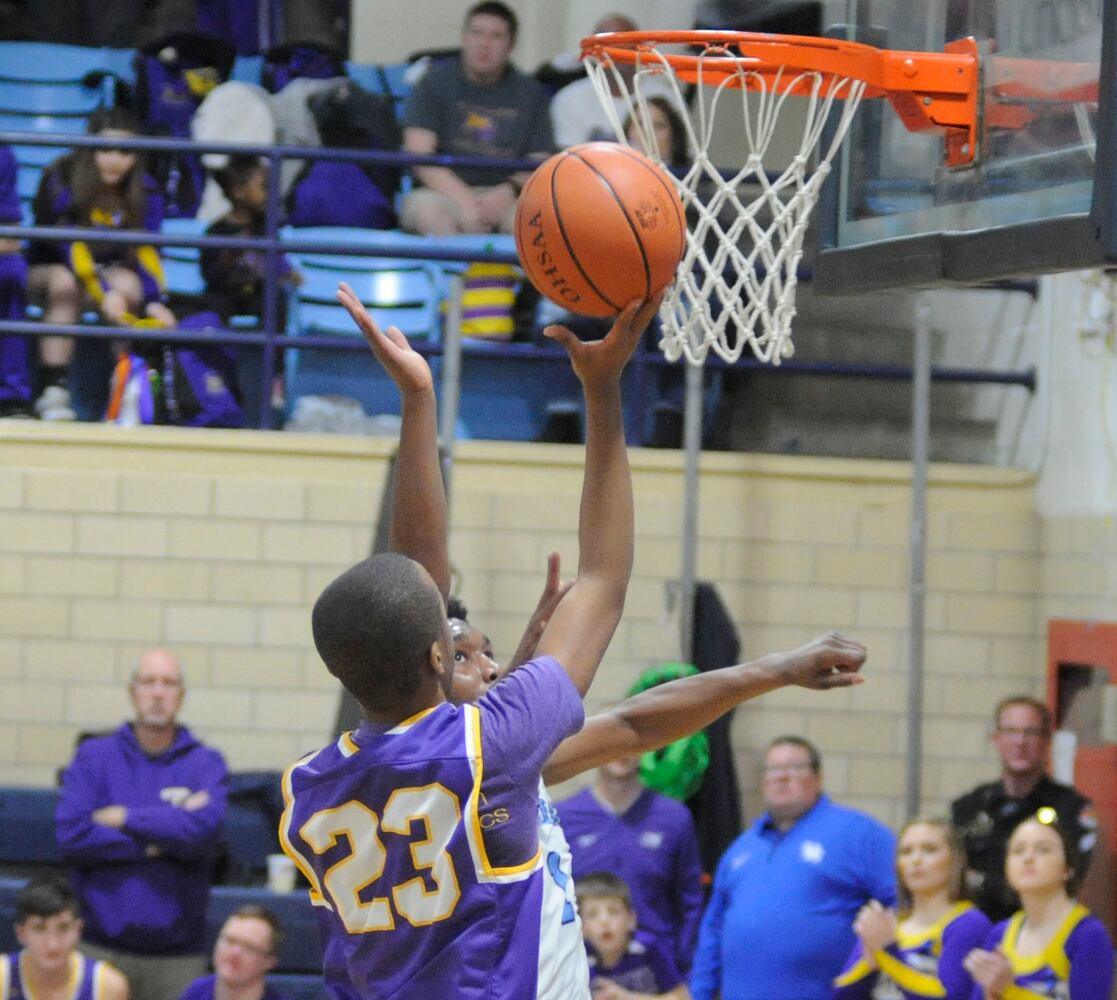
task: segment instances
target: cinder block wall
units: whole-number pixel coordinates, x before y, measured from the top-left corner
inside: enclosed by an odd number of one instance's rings
[[[234,768],[278,767],[327,738],[338,692],[311,648],[308,610],[323,584],[369,549],[392,442],[266,434],[6,425],[0,439],[0,782],[50,784],[79,730],[112,726],[128,713],[124,685],[136,653],[153,643],[169,644],[183,656],[190,684],[183,720],[223,750]],[[830,791],[894,824],[901,819],[904,774],[906,582],[910,488],[906,464],[710,453],[703,458],[699,574],[715,583],[739,627],[748,658],[797,644],[828,628],[842,628],[871,645],[870,682],[852,693],[777,692],[738,711],[733,736],[748,812],[757,810],[755,750],[778,732],[803,732],[823,748]],[[994,769],[985,741],[989,708],[1006,692],[1043,690],[1044,614],[1082,606],[1077,547],[1094,543],[1087,528],[1046,530],[1035,512],[1032,478],[1014,470],[948,466],[932,470],[927,650],[925,787],[928,806],[937,806]],[[581,448],[469,442],[459,446],[454,476],[452,553],[471,612],[506,656],[537,597],[548,550],[560,550],[567,570],[574,569]],[[677,575],[683,489],[680,454],[639,450],[632,455],[637,501],[638,552],[627,612],[589,701],[593,711],[620,697],[638,672],[652,662],[678,658],[676,625],[666,609],[665,583]],[[1056,587],[1079,587],[1056,600]]]

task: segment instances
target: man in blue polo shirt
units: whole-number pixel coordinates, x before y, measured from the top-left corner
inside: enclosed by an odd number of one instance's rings
[[[693,1000],[829,1000],[832,983],[854,943],[853,921],[861,905],[874,898],[889,906],[895,902],[894,835],[879,822],[858,811],[836,805],[822,793],[821,759],[816,747],[798,736],[782,736],[771,742],[765,755],[762,789],[767,811],[729,847],[718,866],[711,898],[703,918],[690,983]]]

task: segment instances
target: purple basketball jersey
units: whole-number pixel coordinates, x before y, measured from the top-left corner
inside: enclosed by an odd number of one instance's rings
[[[293,765],[284,776],[285,810],[280,830],[281,842],[311,883],[311,900],[324,912],[327,987],[334,997],[523,1000],[547,991],[540,979],[540,925],[546,864],[539,843],[538,786],[541,767],[558,743],[580,727],[583,717],[579,695],[556,661],[545,658],[521,667],[477,705],[440,705],[392,727],[368,724]]]
[[[107,963],[93,959],[76,952],[70,958],[71,973],[68,1000],[99,1000],[103,993],[103,971]],[[34,995],[28,985],[24,965],[24,956],[21,951],[7,956],[0,956],[0,997],[4,1000],[34,1000]]]

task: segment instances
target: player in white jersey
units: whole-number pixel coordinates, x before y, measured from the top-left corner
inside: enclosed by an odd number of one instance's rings
[[[782,686],[797,685],[821,690],[849,687],[864,680],[858,672],[866,657],[863,645],[831,633],[791,652],[770,655],[753,662],[682,678],[637,694],[605,712],[587,719],[583,729],[560,743],[543,768],[539,800],[539,837],[547,875],[541,903],[538,996],[563,1000],[582,1000],[590,996],[588,967],[576,905],[569,847],[545,786],[560,782],[622,756],[655,750],[705,727],[742,702]],[[412,405],[404,405],[390,528],[390,545],[423,565],[446,596],[450,582],[446,505],[428,501],[441,481],[431,379],[425,358],[412,350],[398,330],[382,333],[355,298],[343,300],[377,358]],[[549,556],[547,586],[513,659],[505,670],[496,664],[488,638],[461,617],[450,622],[456,665],[449,699],[463,703],[479,699],[514,668],[532,657],[536,642],[570,586],[560,582],[558,556]],[[413,393],[430,393],[422,405],[414,405]]]

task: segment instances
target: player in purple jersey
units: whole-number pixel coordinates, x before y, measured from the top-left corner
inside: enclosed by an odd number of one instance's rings
[[[4,1000],[128,1000],[129,988],[126,978],[109,963],[89,958],[78,951],[82,927],[77,898],[69,886],[59,880],[37,879],[27,884],[18,896],[16,904],[15,933],[22,950],[7,956],[0,956],[0,997]]]
[[[587,415],[587,441],[579,533],[580,561],[577,577],[540,637],[536,655],[496,692],[473,707],[448,703],[455,666],[443,595],[445,588],[417,562],[396,552],[372,556],[341,574],[317,599],[311,620],[315,644],[326,666],[360,702],[367,720],[358,730],[290,767],[282,780],[286,806],[279,831],[284,848],[311,882],[311,900],[327,913],[326,987],[339,996],[511,1000],[554,995],[540,962],[541,905],[546,862],[539,848],[538,788],[542,766],[558,744],[583,725],[582,700],[620,619],[633,558],[633,502],[621,411],[620,374],[659,305],[656,301],[629,303],[603,341],[585,344],[561,326],[546,332],[565,347],[584,390]],[[446,513],[437,461],[401,473],[395,501]],[[426,363],[414,367],[415,392],[404,395],[403,410],[413,430],[434,433],[433,388]],[[338,294],[370,338],[404,339],[394,328],[381,335],[347,285]]]
[[[975,982],[971,1000],[1109,1000],[1113,983],[1114,959],[1113,944],[1103,924],[1072,897],[1077,884],[1077,843],[1052,808],[1046,807],[1017,826],[1009,839],[1006,860],[1006,881],[1021,899],[1022,909],[1011,918],[994,925],[981,948],[973,950],[964,961]]]
[[[896,860],[901,896],[906,904],[899,916],[876,900],[863,906],[853,926],[859,939],[835,983],[834,1000],[865,1000],[886,997],[908,1000],[969,1000],[974,982],[962,964],[966,956],[983,941],[991,925],[986,915],[960,898],[967,859],[960,838],[948,821],[917,818],[908,822],[900,832]]]
[[[742,702],[783,686],[798,685],[821,690],[852,686],[864,680],[857,672],[865,660],[865,647],[832,633],[791,652],[771,655],[756,661],[663,684],[587,720],[582,731],[564,741],[545,764],[542,781],[547,784],[559,782],[625,755],[656,749],[708,725]],[[450,580],[445,499],[429,492],[441,486],[433,386],[428,365],[397,330],[384,334],[355,300],[349,308],[379,361],[401,392],[403,420],[396,468],[398,477],[390,522],[392,546],[423,564],[446,593]],[[541,982],[548,981],[559,1000],[588,997],[588,972],[574,897],[571,856],[555,809],[542,785],[539,790],[539,835],[548,873],[541,904]],[[520,662],[530,659],[540,635],[570,586],[560,581],[558,556],[548,557],[548,584],[512,661],[503,669],[495,662],[490,640],[462,618],[450,622],[455,646],[455,670],[449,699],[462,703],[485,699],[485,695]],[[327,945],[326,966],[331,964],[331,948]]]

